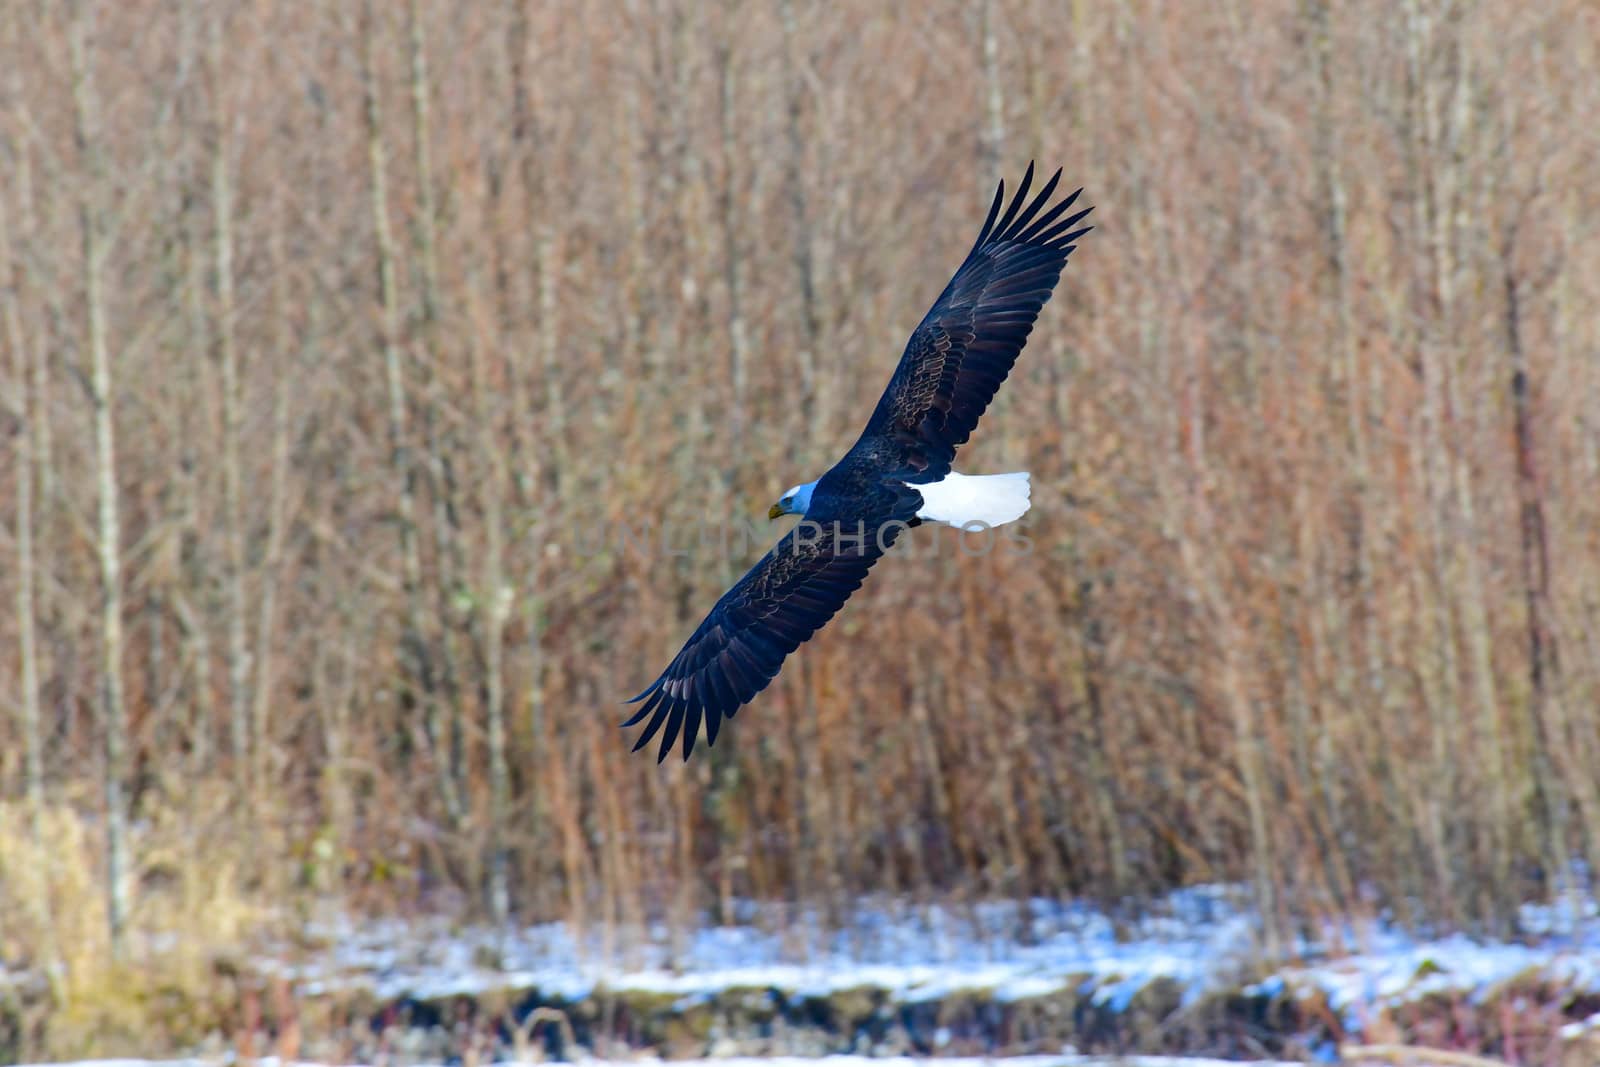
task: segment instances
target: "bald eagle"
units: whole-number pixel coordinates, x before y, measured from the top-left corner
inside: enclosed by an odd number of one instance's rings
[[[623,727],[649,720],[633,748],[636,752],[664,730],[657,762],[664,760],[681,733],[686,761],[704,724],[708,746],[715,743],[721,725],[774,679],[784,660],[835,614],[901,532],[926,520],[964,528],[998,526],[1021,517],[1029,507],[1028,473],[967,477],[951,470],[956,448],[965,443],[1018,357],[1076,242],[1093,227],[1079,227],[1089,208],[1067,215],[1082,189],[1048,207],[1062,173],[1058,170],[1031,201],[1026,200],[1034,173],[1031,163],[1002,217],[1006,185],[1001,181],[983,227],[965,260],[914,332],[863,433],[846,454],[819,479],[793,487],[769,510],[769,519],[795,513],[805,520],[785,536],[722,597],[658,678],[628,703],[645,702]]]

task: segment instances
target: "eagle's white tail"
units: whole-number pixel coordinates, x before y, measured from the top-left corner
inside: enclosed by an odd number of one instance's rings
[[[1030,507],[1030,476],[1028,471],[984,476],[967,476],[952,471],[939,482],[913,486],[923,497],[923,505],[916,514],[920,518],[961,528],[976,524],[989,527],[996,527],[1020,518]]]

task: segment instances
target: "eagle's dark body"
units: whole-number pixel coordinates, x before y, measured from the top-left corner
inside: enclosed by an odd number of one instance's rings
[[[836,613],[904,529],[916,525],[923,498],[916,488],[949,476],[956,448],[965,442],[1013,365],[1077,241],[1089,228],[1076,228],[1088,210],[1062,218],[1079,192],[1046,209],[1060,172],[1024,207],[1033,172],[1031,166],[1002,218],[1003,182],[970,254],[910,338],[890,383],[858,441],[816,484],[803,522],[785,536],[721,598],[663,673],[635,699],[646,703],[624,726],[649,720],[634,749],[645,746],[664,728],[659,757],[664,759],[682,732],[687,760],[704,720],[708,744],[714,743],[721,724],[771,682],[785,658]]]

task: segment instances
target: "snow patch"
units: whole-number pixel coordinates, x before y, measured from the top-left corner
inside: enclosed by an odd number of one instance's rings
[[[456,928],[438,920],[357,922],[341,918],[313,925],[310,938],[326,946],[296,959],[286,952],[264,967],[298,983],[303,996],[364,987],[381,999],[434,999],[515,987],[574,1002],[602,990],[705,999],[738,987],[821,997],[854,988],[877,988],[899,1003],[927,1002],[959,993],[985,992],[1003,1002],[1046,996],[1070,987],[1113,1011],[1125,1011],[1142,990],[1161,979],[1174,982],[1188,1003],[1215,989],[1239,988],[1241,978],[1263,976],[1245,991],[1259,995],[1324,996],[1355,1033],[1370,1009],[1443,992],[1481,1001],[1508,979],[1533,975],[1577,992],[1600,992],[1600,911],[1591,897],[1523,908],[1520,941],[1488,942],[1458,935],[1422,939],[1381,921],[1344,924],[1295,945],[1293,958],[1265,960],[1259,948],[1259,924],[1237,889],[1215,886],[1181,890],[1156,903],[1144,918],[1122,921],[1084,903],[1041,900],[982,904],[963,909],[863,903],[845,931],[830,930],[817,914],[752,903],[737,906],[737,923],[675,934],[660,924],[580,937],[563,924],[541,924],[503,932],[481,927]],[[1356,946],[1355,951],[1332,951],[1330,945]]]
[[[1119,1010],[1150,983],[1165,977],[1187,991],[1201,990],[1227,970],[1220,962],[1244,958],[1253,939],[1253,924],[1245,913],[1221,904],[1221,889],[1195,889],[1172,895],[1153,916],[1119,925],[1102,912],[1084,904],[1043,901],[981,905],[969,910],[862,907],[847,932],[825,930],[818,916],[807,913],[785,920],[768,908],[746,905],[747,924],[702,928],[677,939],[659,925],[579,939],[563,924],[539,924],[500,934],[478,926],[453,930],[440,922],[328,922],[307,931],[328,948],[295,963],[284,960],[267,965],[311,995],[363,986],[383,1000],[405,996],[432,999],[511,987],[533,989],[570,1002],[600,989],[691,997],[714,995],[733,988],[777,989],[798,996],[826,996],[846,989],[872,987],[905,1004],[939,999],[958,992],[986,991],[1001,1002],[1047,995],[1076,985]]]

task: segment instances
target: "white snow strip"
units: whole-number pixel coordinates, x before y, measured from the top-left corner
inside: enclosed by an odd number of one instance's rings
[[[297,982],[304,996],[363,986],[379,997],[431,999],[510,988],[537,990],[547,997],[577,1001],[599,989],[704,998],[735,988],[779,991],[789,996],[824,996],[850,988],[876,987],[900,1003],[926,1002],[958,992],[985,991],[1000,1002],[1039,997],[1071,987],[1115,1011],[1124,1009],[1155,980],[1172,980],[1190,1002],[1214,988],[1236,987],[1241,975],[1268,975],[1251,992],[1304,995],[1320,992],[1355,1026],[1368,1006],[1388,1005],[1442,991],[1481,999],[1507,979],[1532,973],[1579,992],[1600,992],[1600,913],[1593,898],[1523,909],[1521,927],[1534,934],[1520,942],[1486,943],[1459,935],[1424,940],[1377,921],[1326,931],[1321,942],[1299,945],[1296,959],[1271,966],[1261,961],[1254,918],[1231,889],[1206,887],[1175,892],[1143,919],[1120,924],[1094,908],[1071,902],[994,903],[963,910],[862,905],[847,932],[829,932],[813,914],[788,915],[768,906],[741,905],[741,925],[705,927],[675,939],[664,927],[614,932],[609,952],[596,936],[579,941],[562,924],[543,924],[501,933],[481,927],[452,928],[440,922],[334,920],[308,932],[327,947],[295,959],[286,954],[263,966]],[[1324,945],[1356,946],[1336,954]]]
[[[599,989],[707,997],[732,988],[776,989],[795,996],[823,996],[860,986],[881,989],[900,1002],[930,1001],[961,991],[987,991],[999,1001],[1014,1001],[1087,984],[1099,1000],[1120,1010],[1148,983],[1169,977],[1185,990],[1202,990],[1219,971],[1219,961],[1237,959],[1251,945],[1253,926],[1244,914],[1223,904],[1221,890],[1203,889],[1174,894],[1163,906],[1164,915],[1117,927],[1105,914],[1082,905],[1043,901],[983,905],[959,916],[945,909],[895,910],[862,907],[847,933],[825,932],[814,915],[786,924],[751,907],[752,925],[708,927],[686,936],[677,948],[665,929],[624,931],[616,940],[629,949],[608,958],[596,938],[579,944],[564,925],[544,924],[505,933],[393,921],[324,923],[309,932],[329,948],[308,958],[269,965],[310,995],[360,986],[385,999],[406,996],[429,999],[510,987],[540,990],[546,996],[577,1000]]]

